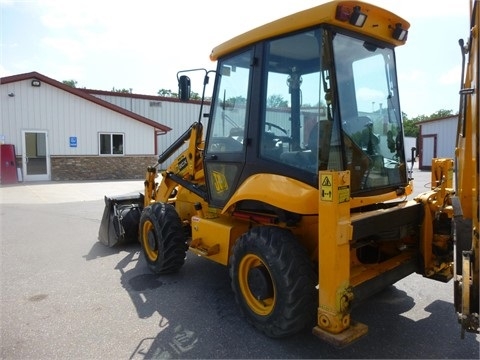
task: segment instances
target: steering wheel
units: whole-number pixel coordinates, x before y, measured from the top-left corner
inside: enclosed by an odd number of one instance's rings
[[[288,135],[288,134],[287,130],[280,126],[269,122],[265,122],[265,125],[269,127],[269,128],[271,127],[275,128],[281,131],[286,135]],[[271,129],[267,129],[269,130]]]

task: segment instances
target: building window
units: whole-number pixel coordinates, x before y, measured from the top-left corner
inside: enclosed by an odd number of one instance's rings
[[[99,148],[100,155],[124,155],[124,134],[110,133],[99,133]]]

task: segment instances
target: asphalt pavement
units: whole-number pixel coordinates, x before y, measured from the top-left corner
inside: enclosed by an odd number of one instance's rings
[[[279,340],[270,339],[257,332],[242,318],[235,303],[227,268],[189,253],[185,264],[177,275],[157,276],[150,273],[137,244],[111,248],[102,245],[96,240],[104,206],[103,197],[143,192],[143,181],[125,181],[20,183],[0,187],[1,252],[0,259],[0,359],[157,359],[182,358],[420,358],[479,359],[479,335],[469,334],[462,341],[453,306],[453,284],[427,280],[418,275],[410,275],[354,308],[352,318],[369,326],[369,334],[346,348],[338,349],[319,340],[308,330],[290,338]],[[430,189],[430,173],[413,169],[415,195]]]

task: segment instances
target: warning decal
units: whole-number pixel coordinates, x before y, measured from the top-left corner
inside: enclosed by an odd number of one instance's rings
[[[350,199],[350,187],[348,186],[340,186],[338,189],[338,197],[339,197],[338,201],[339,203],[348,202]]]
[[[331,175],[321,175],[321,200],[324,201],[332,201],[333,199],[333,176]]]

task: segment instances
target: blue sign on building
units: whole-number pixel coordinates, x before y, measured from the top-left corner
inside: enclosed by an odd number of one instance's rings
[[[70,147],[75,147],[76,149],[77,145],[77,137],[75,136],[73,136],[69,138],[69,141]]]

